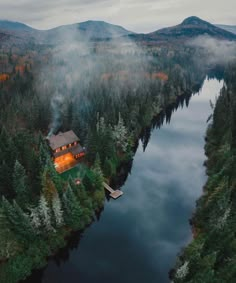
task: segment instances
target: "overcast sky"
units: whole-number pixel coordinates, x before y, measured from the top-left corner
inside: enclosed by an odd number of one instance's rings
[[[67,24],[80,22],[88,20],[101,20],[120,25],[132,31],[141,32],[153,31],[159,28],[174,25],[179,23],[186,17],[194,15],[213,23],[236,25],[236,0],[145,0],[67,0],[0,0],[0,19],[5,19],[23,22],[35,28],[42,29],[48,29],[57,26]]]

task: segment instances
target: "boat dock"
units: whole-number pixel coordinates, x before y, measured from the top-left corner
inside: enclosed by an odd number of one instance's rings
[[[120,190],[113,190],[109,185],[104,182],[103,181],[103,185],[106,190],[110,192],[110,197],[113,197],[111,198],[116,199],[123,195],[123,192]]]

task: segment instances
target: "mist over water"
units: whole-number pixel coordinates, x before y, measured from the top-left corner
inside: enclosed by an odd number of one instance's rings
[[[205,159],[204,150],[204,137],[207,126],[206,120],[212,111],[209,101],[214,101],[224,83],[216,80],[206,80],[200,93],[193,96],[190,101],[189,107],[180,108],[172,114],[170,124],[165,124],[159,129],[153,131],[148,145],[144,153],[141,141],[134,159],[131,174],[122,188],[124,194],[120,199],[107,201],[99,221],[93,223],[85,232],[79,242],[72,244],[73,248],[63,251],[49,262],[48,266],[42,271],[36,272],[25,282],[60,283],[103,283],[110,282],[115,283],[146,282],[153,283],[159,282],[164,283],[169,282],[168,273],[175,263],[177,254],[192,238],[189,220],[195,208],[195,203],[202,193],[202,188],[206,180],[205,170],[203,163]]]

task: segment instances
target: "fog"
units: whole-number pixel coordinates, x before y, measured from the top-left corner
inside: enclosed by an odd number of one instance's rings
[[[86,37],[75,27],[60,29],[51,34],[52,38],[50,39],[53,44],[47,55],[49,57],[48,63],[41,67],[40,72],[37,74],[35,86],[40,95],[40,99],[50,99],[52,121],[50,127],[50,134],[57,133],[63,123],[63,118],[68,110],[68,104],[75,102],[77,103],[83,96],[83,106],[88,108],[92,107],[91,100],[96,98],[96,93],[101,92],[101,87],[109,88],[113,100],[116,99],[120,100],[124,94],[124,88],[129,87],[135,96],[136,89],[143,84],[145,79],[143,75],[148,69],[149,61],[143,49],[139,47],[132,41],[127,38],[116,38],[101,42],[94,42],[92,38]],[[87,99],[84,93],[91,98]]]
[[[189,45],[198,48],[202,48],[207,55],[202,58],[203,59],[205,63],[220,64],[226,64],[236,58],[236,42],[232,41],[222,40],[218,40],[208,36],[200,36],[188,42]]]

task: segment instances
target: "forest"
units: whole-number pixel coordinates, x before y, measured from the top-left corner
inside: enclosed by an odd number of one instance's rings
[[[48,257],[66,244],[66,238],[74,231],[83,231],[93,220],[104,204],[105,194],[102,184],[104,180],[109,182],[122,164],[131,160],[135,152],[135,144],[140,136],[151,125],[154,117],[159,117],[170,105],[174,105],[180,97],[187,97],[199,91],[206,76],[214,76],[220,78],[224,75],[224,66],[220,65],[203,63],[204,50],[198,49],[193,46],[182,46],[174,48],[140,48],[132,44],[125,48],[111,46],[107,43],[106,49],[99,49],[94,46],[63,46],[54,48],[49,46],[33,47],[22,50],[13,47],[9,49],[1,48],[0,61],[5,70],[0,77],[0,171],[0,278],[3,283],[16,282],[27,277],[32,270],[44,266]],[[209,282],[223,282],[211,280],[213,264],[220,273],[223,265],[230,270],[233,265],[233,241],[226,239],[225,248],[230,252],[228,256],[215,250],[215,246],[219,241],[212,241],[212,237],[224,237],[234,218],[233,207],[228,205],[233,199],[233,189],[235,182],[233,172],[235,141],[235,106],[233,78],[236,70],[230,67],[225,76],[225,87],[215,107],[212,127],[208,131],[207,138],[208,168],[209,180],[205,189],[206,193],[198,203],[197,212],[193,219],[197,237],[180,258],[183,265],[178,267],[175,277],[175,282],[190,282],[179,276],[184,268],[190,270],[188,274],[193,274],[192,268],[201,268],[202,260],[206,266],[206,273],[209,273]],[[50,131],[54,133],[72,129],[80,138],[87,151],[86,158],[78,167],[77,173],[82,182],[78,186],[70,174],[60,175],[55,170],[45,138]],[[212,216],[221,212],[221,222],[212,220],[212,224],[207,222],[209,209]],[[145,148],[150,134],[148,129],[142,139]],[[224,198],[224,207],[218,207],[217,198]],[[200,246],[204,254],[194,253]],[[213,194],[216,184],[219,189]],[[231,229],[227,237],[233,236]],[[224,115],[230,110],[231,115]],[[188,259],[189,254],[193,256]]]

